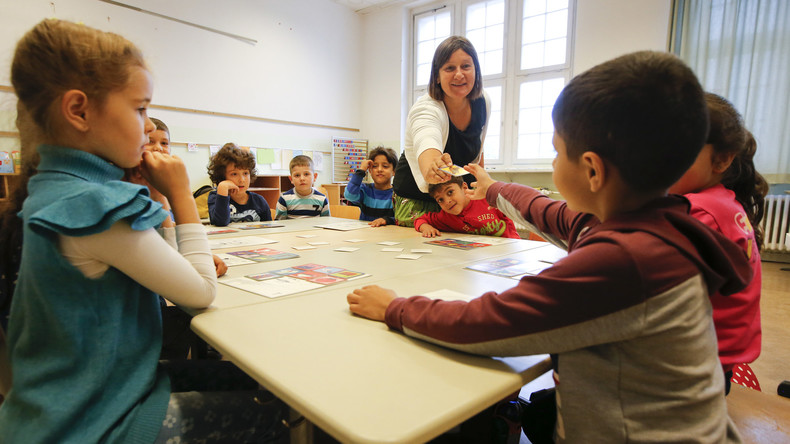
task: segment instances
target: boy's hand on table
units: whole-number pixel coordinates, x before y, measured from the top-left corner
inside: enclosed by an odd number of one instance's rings
[[[431,238],[441,236],[441,232],[439,230],[427,223],[423,223],[419,228],[419,230],[422,234],[423,237]]]
[[[387,224],[386,220],[383,218],[379,218],[369,222],[369,226],[374,227],[376,227],[383,226]]]
[[[389,305],[397,296],[393,290],[385,289],[376,285],[370,285],[357,289],[347,295],[350,311],[355,314],[366,318],[378,321],[384,321],[386,310]]]
[[[477,164],[468,164],[463,168],[475,176],[476,181],[471,184],[472,189],[467,189],[466,192],[470,199],[475,200],[481,200],[486,199],[486,194],[489,187],[495,182],[485,170],[483,167]]]

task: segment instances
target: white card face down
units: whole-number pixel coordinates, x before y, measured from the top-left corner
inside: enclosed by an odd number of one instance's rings
[[[396,256],[397,259],[401,259],[414,260],[421,258],[421,255],[417,254],[403,254]]]

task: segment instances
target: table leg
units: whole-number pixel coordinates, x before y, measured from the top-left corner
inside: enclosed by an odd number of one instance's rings
[[[289,407],[289,415],[288,424],[290,432],[290,443],[295,444],[312,444],[314,440],[313,431],[313,424],[311,423],[295,409]]]

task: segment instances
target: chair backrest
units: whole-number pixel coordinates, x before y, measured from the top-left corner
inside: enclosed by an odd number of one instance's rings
[[[360,208],[355,206],[343,205],[330,205],[330,212],[331,216],[336,217],[358,220],[360,216],[361,212]]]
[[[11,388],[12,378],[9,359],[8,358],[8,351],[4,331],[1,325],[0,328],[0,404],[2,400]]]
[[[194,198],[195,199],[195,203],[197,207],[200,219],[204,219],[209,218],[209,214],[208,207],[207,203],[208,193],[204,193]]]

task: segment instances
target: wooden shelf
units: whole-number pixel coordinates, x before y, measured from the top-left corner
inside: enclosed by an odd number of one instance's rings
[[[280,195],[284,191],[291,189],[292,187],[289,176],[285,175],[259,175],[255,179],[248,190],[261,195],[265,198],[271,209],[275,209]]]
[[[330,205],[337,205],[346,204],[346,201],[344,197],[344,191],[347,184],[332,183],[334,184],[323,184],[323,186],[327,192],[327,198]]]

